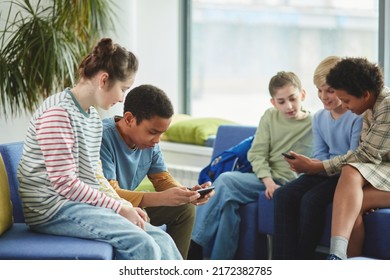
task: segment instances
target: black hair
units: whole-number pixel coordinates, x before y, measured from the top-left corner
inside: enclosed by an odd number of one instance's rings
[[[138,126],[144,119],[149,120],[156,116],[163,118],[171,118],[174,112],[172,104],[170,100],[166,94],[160,89],[154,86],[150,85],[141,85],[134,88],[127,94],[124,104],[124,113],[131,112],[135,116],[137,121]]]
[[[377,97],[384,87],[384,79],[382,69],[376,64],[370,62],[365,58],[344,58],[332,68],[326,78],[326,81],[329,86],[335,89],[345,90],[349,94],[359,98],[363,96],[367,90]]]

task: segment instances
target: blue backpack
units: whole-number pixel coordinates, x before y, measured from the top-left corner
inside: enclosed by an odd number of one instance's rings
[[[247,158],[247,153],[250,148],[254,138],[254,136],[250,136],[238,144],[214,157],[209,165],[202,169],[199,175],[198,182],[200,185],[208,181],[214,182],[217,177],[222,173],[228,171],[238,171],[246,173],[248,172],[252,172],[252,167],[250,163]]]

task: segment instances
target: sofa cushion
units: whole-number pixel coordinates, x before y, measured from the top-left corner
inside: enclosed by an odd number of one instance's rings
[[[193,119],[192,118],[190,115],[186,114],[174,114],[172,117],[170,125],[170,127],[177,123],[178,122],[185,120]],[[161,136],[160,140],[163,141],[170,141],[166,133],[163,133]]]
[[[253,202],[246,204],[242,205],[239,209],[239,213],[241,218],[239,234],[239,239],[237,251],[234,259],[247,260],[254,259],[258,260],[263,259],[263,260],[268,259],[270,253],[264,248],[268,248],[267,237],[266,235],[258,233],[258,229],[256,221],[258,220],[258,206],[257,202]]]
[[[98,241],[70,237],[50,235],[38,233],[31,231],[25,223],[14,223],[10,229],[1,236],[0,241],[0,259],[15,260],[45,260],[54,259],[58,260],[73,259],[95,260],[104,259],[113,259],[113,248],[110,244]]]
[[[12,224],[13,220],[12,215],[12,204],[10,198],[10,191],[8,182],[8,178],[4,163],[1,154],[0,155],[0,235],[4,233]]]
[[[185,120],[179,121],[170,126],[168,130],[164,134],[166,138],[170,141],[183,143],[190,144],[200,145],[204,146],[209,137],[216,134],[219,126],[223,124],[233,124],[234,122],[227,120],[219,118],[192,118]]]
[[[261,191],[257,202],[258,206],[258,229],[259,233],[269,235],[273,235],[274,233],[274,204],[272,199],[268,199],[265,194],[265,191]]]
[[[390,244],[389,240],[390,228],[390,207],[385,209],[379,209],[373,212],[363,216],[364,220],[365,230],[365,239],[363,251],[363,256],[367,257],[390,260]]]
[[[9,187],[10,189],[10,194],[13,207],[13,214],[14,222],[24,222],[24,217],[21,202],[18,191],[18,187],[17,170],[20,160],[22,156],[23,147],[23,143],[22,141],[16,142],[4,144],[0,144],[0,152],[3,158],[4,163],[7,171]]]

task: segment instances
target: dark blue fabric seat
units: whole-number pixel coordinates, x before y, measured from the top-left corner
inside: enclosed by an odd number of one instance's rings
[[[7,260],[53,260],[66,260],[70,259],[81,260],[93,260],[106,259],[108,260],[113,258],[113,247],[107,243],[97,241],[68,237],[42,234],[40,233],[32,232],[25,223],[14,223],[13,226],[0,237],[0,259]]]

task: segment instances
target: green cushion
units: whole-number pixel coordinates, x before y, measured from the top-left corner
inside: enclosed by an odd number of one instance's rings
[[[225,119],[217,118],[191,118],[191,119],[179,121],[170,126],[165,133],[166,137],[170,141],[191,144],[200,145],[204,145],[206,140],[212,135],[216,135],[218,127],[223,124],[234,124],[234,122]]]
[[[191,119],[192,117],[190,115],[186,114],[174,114],[172,117],[170,126],[171,126],[176,123],[180,121],[187,120]],[[163,141],[169,141],[169,140],[165,133],[163,133],[160,139]]]
[[[147,178],[149,177],[145,177],[134,191],[139,191],[154,192],[155,190],[153,185],[149,179]]]
[[[10,192],[7,174],[3,160],[1,154],[0,155],[0,235],[6,231],[11,226],[13,222],[12,211],[12,204],[10,198]]]

